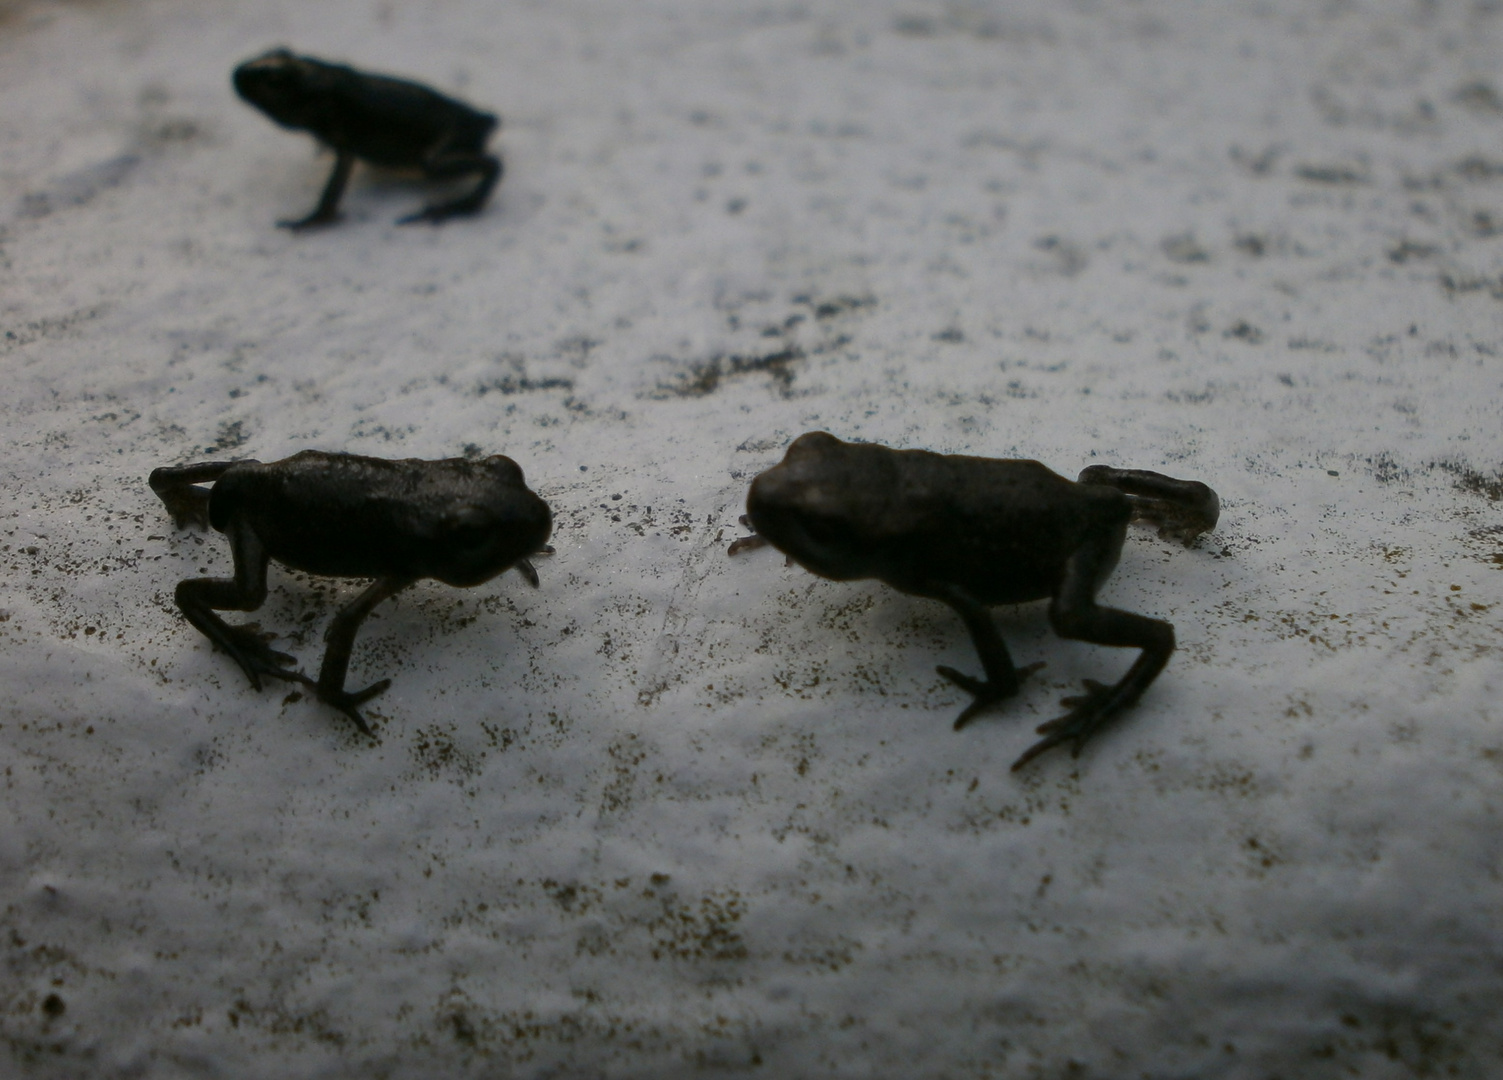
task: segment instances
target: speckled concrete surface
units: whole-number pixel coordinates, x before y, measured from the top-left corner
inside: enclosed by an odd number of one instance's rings
[[[0,6],[0,364],[4,364],[0,720],[0,1072],[25,1077],[359,1076],[1484,1077],[1503,1069],[1501,587],[1503,528],[1503,9],[1495,3],[774,3],[156,2]],[[1224,498],[1222,525],[1189,551],[1136,532],[1103,598],[1175,622],[1182,648],[1137,709],[1084,752],[1007,767],[1084,677],[1115,677],[1131,655],[1057,641],[1038,605],[997,614],[1017,661],[1049,663],[1008,708],[954,734],[961,697],[933,668],[977,664],[949,611],[871,585],[822,582],[767,552],[727,559],[747,480],[811,428],[895,445],[1040,459],[1067,475],[1098,461],[1204,479]],[[372,745],[325,706],[250,687],[175,611],[177,580],[230,567],[223,537],[175,531],[143,480],[153,466],[226,456],[276,457],[310,446],[399,457],[506,452],[555,508],[558,531],[536,592],[514,574],[468,592],[425,583],[378,611],[357,644],[352,684],[389,674]],[[400,178],[358,172],[338,228],[294,237],[272,223],[310,209],[329,162],[237,101],[226,81],[233,63],[276,43],[421,79],[502,113],[507,179],[484,216],[438,228],[394,227],[429,191]],[[260,621],[311,671],[329,615],[358,586],[276,571]]]

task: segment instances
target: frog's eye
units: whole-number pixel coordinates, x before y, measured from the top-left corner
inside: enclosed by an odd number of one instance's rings
[[[848,536],[848,531],[839,519],[819,515],[808,515],[802,523],[805,534],[814,542],[825,545],[839,545],[844,543]]]
[[[492,530],[480,525],[466,525],[458,528],[451,533],[450,540],[456,547],[463,549],[474,549],[484,546],[492,536]]]
[[[522,470],[516,462],[509,458],[502,455],[493,455],[483,460],[483,464],[488,468],[496,479],[506,484],[519,487],[524,486],[524,479]]]
[[[490,542],[495,532],[495,524],[486,513],[474,508],[467,508],[454,515],[447,536],[448,542],[457,548],[464,550],[473,550],[484,546]]]
[[[266,88],[280,90],[288,90],[297,87],[300,81],[300,72],[289,64],[272,64],[255,70],[255,76],[258,82]]]

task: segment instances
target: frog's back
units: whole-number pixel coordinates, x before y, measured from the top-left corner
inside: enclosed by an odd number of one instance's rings
[[[273,463],[241,463],[224,476],[211,491],[210,522],[222,531],[234,517],[254,531],[273,559],[290,567],[325,576],[376,577],[398,574],[420,577],[434,576],[434,555],[445,525],[469,506],[497,506],[526,492],[520,469],[508,459],[499,456],[480,460],[392,460],[308,450]]]
[[[902,535],[888,538],[890,572],[882,577],[908,592],[932,593],[935,583],[958,586],[985,604],[1014,603],[1053,596],[1070,556],[1089,541],[1123,530],[1132,513],[1126,496],[1112,488],[1077,484],[1032,459],[999,459],[902,450],[894,477],[894,517]]]
[[[439,143],[456,150],[480,152],[499,122],[497,117],[419,83],[390,76],[367,74],[344,68],[350,76],[334,81],[329,90],[329,108],[333,120],[320,135],[337,148],[344,148],[375,164],[398,168],[416,165]]]

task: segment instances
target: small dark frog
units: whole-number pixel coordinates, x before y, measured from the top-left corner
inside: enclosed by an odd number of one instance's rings
[[[358,707],[390,686],[388,678],[352,694],[344,689],[353,641],[360,625],[376,605],[425,577],[458,587],[475,587],[514,567],[536,588],[539,578],[526,556],[543,552],[552,527],[549,506],[527,487],[520,466],[500,454],[481,459],[393,460],[309,450],[269,464],[251,460],[201,463],[154,469],[148,481],[179,525],[211,526],[231,538],[234,579],[197,578],[179,582],[175,600],[189,621],[237,662],[258,691],[263,676],[301,683],[371,734]],[[338,613],[325,636],[327,645],[317,681],[289,669],[296,659],[271,649],[258,624],[228,625],[214,610],[256,611],[267,596],[267,564],[269,560],[313,574],[377,580]]]
[[[1017,693],[1022,679],[1044,665],[1015,668],[987,608],[1048,598],[1051,624],[1062,637],[1104,645],[1141,648],[1141,654],[1124,677],[1112,687],[1086,679],[1084,695],[1062,700],[1070,712],[1037,728],[1045,736],[1017,759],[1015,770],[1053,746],[1069,742],[1076,756],[1090,735],[1135,702],[1165,666],[1176,644],[1170,623],[1098,605],[1094,595],[1118,561],[1129,521],[1141,520],[1157,525],[1161,536],[1188,543],[1217,523],[1220,500],[1208,486],[1151,472],[1091,466],[1073,483],[1036,461],[990,459],[844,442],[826,432],[811,432],[794,440],[781,463],[754,478],[748,496],[746,521],[759,535],[733,543],[731,553],[767,541],[813,573],[835,580],[876,578],[903,592],[948,603],[966,623],[986,675],[981,680],[942,665],[936,670],[975,698],[954,723],[957,730],[983,710]]]
[[[233,83],[240,96],[286,128],[308,131],[337,155],[318,205],[306,218],[278,223],[293,230],[328,224],[337,219],[337,206],[357,158],[377,166],[420,170],[428,179],[445,180],[479,173],[479,184],[468,194],[430,206],[398,222],[438,222],[479,211],[502,176],[501,158],[485,152],[485,143],[499,123],[498,118],[415,82],[362,72],[349,67],[297,55],[282,47],[240,64],[233,73]]]

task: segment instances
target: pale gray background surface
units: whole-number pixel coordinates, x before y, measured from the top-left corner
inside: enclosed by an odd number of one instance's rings
[[[1503,9],[1496,3],[624,3],[159,2],[0,6],[0,363],[4,363],[0,719],[0,1073],[35,1077],[542,1076],[1162,1077],[1491,1076],[1503,1068],[1501,586],[1503,563]],[[933,666],[979,667],[953,614],[873,585],[821,582],[769,552],[727,559],[747,480],[811,428],[896,445],[1040,459],[1069,476],[1093,461],[1157,469],[1210,482],[1226,507],[1219,529],[1188,552],[1135,532],[1103,599],[1175,622],[1182,648],[1137,709],[1074,760],[1055,752],[1018,775],[1007,768],[1084,677],[1116,677],[1132,654],[1057,641],[1039,605],[997,616],[1019,662],[1049,662],[1008,708],[953,734],[961,696]],[[144,481],[153,466],[234,455],[271,459],[308,447],[405,457],[507,452],[557,511],[556,547],[534,592],[515,574],[468,592],[425,583],[380,609],[357,644],[352,685],[389,674],[374,746],[326,707],[255,691],[173,608],[177,580],[230,567],[223,537],[175,531]],[[329,161],[235,100],[227,81],[233,63],[280,43],[425,81],[502,113],[507,178],[484,216],[434,229],[394,227],[429,191],[359,170],[336,229],[295,237],[272,224],[312,207]],[[311,671],[332,609],[356,587],[276,571],[261,619]]]

